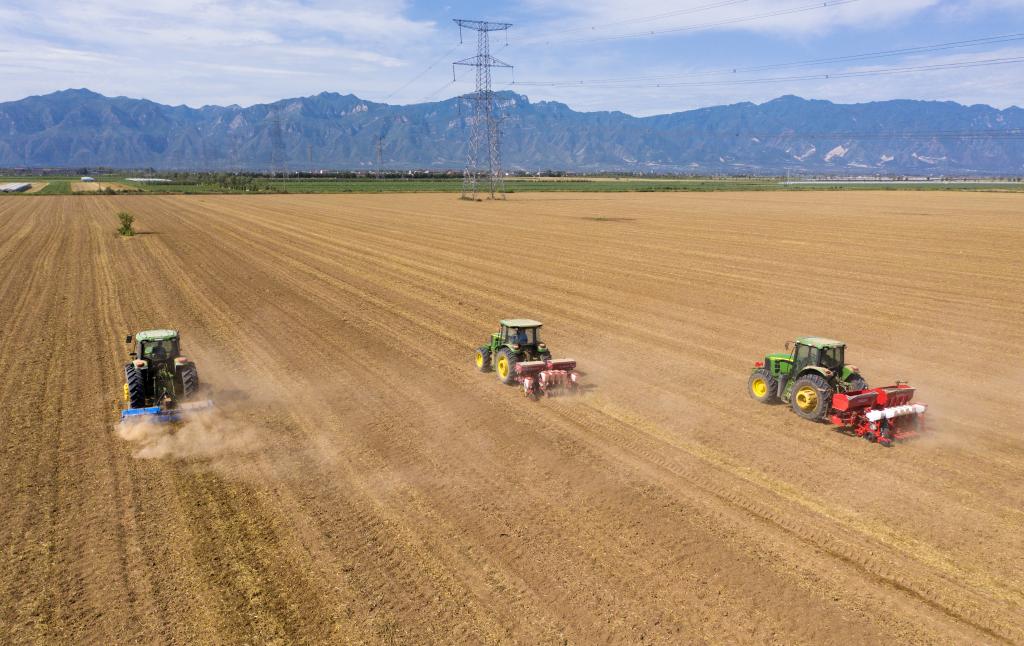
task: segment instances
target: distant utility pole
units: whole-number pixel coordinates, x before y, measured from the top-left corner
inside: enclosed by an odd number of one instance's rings
[[[376,147],[376,171],[375,175],[377,180],[383,180],[382,163],[382,136],[378,135]]]
[[[453,81],[455,65],[476,67],[476,89],[472,97],[473,111],[467,161],[462,191],[462,199],[476,199],[478,191],[487,191],[493,199],[497,193],[504,197],[504,183],[501,165],[500,120],[496,112],[495,98],[491,85],[491,67],[512,68],[512,66],[490,55],[489,33],[493,31],[507,31],[513,24],[460,19],[454,19],[460,30],[460,43],[463,28],[477,31],[477,55],[453,63]]]
[[[277,106],[273,107],[271,126],[272,166],[272,174],[280,174],[283,176],[285,172],[285,147],[283,139],[283,132],[281,120],[280,108]]]

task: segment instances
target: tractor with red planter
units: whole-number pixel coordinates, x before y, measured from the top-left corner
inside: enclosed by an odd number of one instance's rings
[[[553,359],[550,349],[540,339],[541,322],[528,319],[505,319],[500,321],[498,331],[491,334],[489,342],[477,348],[475,355],[475,365],[480,372],[495,371],[500,381],[507,385],[520,385],[525,395],[535,399],[545,396],[577,392],[579,375],[576,371],[576,361],[572,359]]]
[[[756,362],[748,381],[748,391],[751,397],[763,403],[787,403],[799,417],[814,421],[828,421],[848,432],[887,446],[919,434],[923,429],[923,415],[927,408],[925,404],[912,402],[915,389],[900,381],[890,386],[870,388],[856,367],[845,363],[845,342],[819,337],[800,337],[794,343],[790,352],[790,343],[786,344],[787,352],[766,355],[763,361]]]

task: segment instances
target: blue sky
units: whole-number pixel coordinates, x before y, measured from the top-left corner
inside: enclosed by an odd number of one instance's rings
[[[368,100],[407,103],[444,98],[474,89],[472,71],[464,68],[453,84],[451,61],[475,54],[474,33],[461,45],[452,17],[514,22],[507,35],[495,35],[491,53],[515,66],[514,72],[494,70],[495,88],[516,90],[535,100],[558,100],[580,110],[618,110],[643,116],[739,101],[761,102],[786,94],[844,102],[907,98],[1024,106],[1024,0],[705,0],[630,2],[603,0],[572,4],[550,0],[528,0],[518,3],[280,0],[269,2],[166,0],[133,3],[110,0],[31,2],[5,0],[0,6],[0,102],[71,87],[86,87],[108,95],[140,97],[171,104],[250,104],[326,91],[353,93]],[[746,71],[742,68],[844,57],[859,54],[1018,34],[1016,40],[878,58]],[[878,70],[953,64],[967,67],[875,74]],[[974,67],[975,62],[1015,58],[1022,61]]]

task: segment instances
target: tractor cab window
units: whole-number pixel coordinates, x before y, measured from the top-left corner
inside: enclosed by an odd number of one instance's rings
[[[842,369],[844,362],[844,347],[832,347],[821,351],[821,365],[833,371],[838,371]]]
[[[537,328],[509,328],[507,338],[507,342],[511,344],[526,345],[536,345],[539,336]]]
[[[141,358],[148,360],[165,360],[177,356],[177,340],[165,340],[163,341],[146,341],[140,342],[141,350]]]
[[[795,349],[794,360],[794,368],[798,371],[805,366],[812,364],[812,352],[814,349],[810,346],[801,344],[797,344]]]

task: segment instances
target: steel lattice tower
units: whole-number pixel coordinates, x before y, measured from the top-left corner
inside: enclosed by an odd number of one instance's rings
[[[512,66],[491,56],[489,34],[493,31],[507,31],[512,25],[508,23],[498,23],[474,20],[454,19],[459,26],[461,43],[463,28],[477,31],[477,55],[453,63],[453,81],[455,65],[476,67],[476,89],[471,98],[473,109],[467,164],[464,174],[462,198],[476,199],[477,193],[486,190],[493,199],[497,193],[504,197],[504,183],[501,165],[500,119],[491,85],[491,67],[512,68]]]

